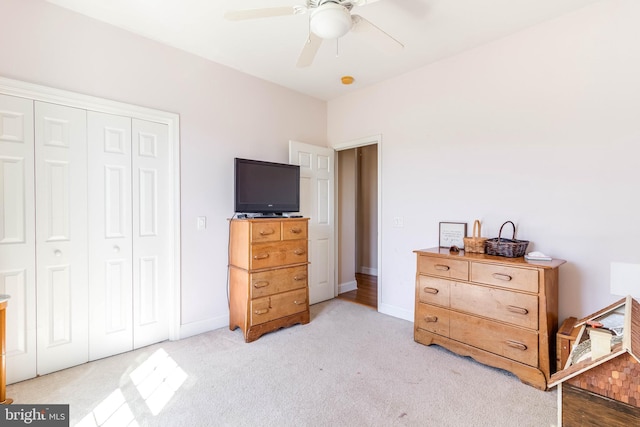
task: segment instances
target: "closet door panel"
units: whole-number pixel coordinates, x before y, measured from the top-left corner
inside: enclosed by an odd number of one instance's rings
[[[37,212],[36,216],[37,302],[37,372],[41,375],[86,362],[88,358],[88,328],[87,217],[86,112],[79,109],[41,102],[35,102],[35,180]]]
[[[89,196],[90,298],[90,328],[89,359],[93,360],[133,349],[132,268],[132,214],[131,191],[131,118],[95,112],[88,112],[89,178],[91,191]]]
[[[12,96],[0,95],[0,293],[11,295],[6,310],[6,357],[7,372],[6,381],[10,384],[36,376],[36,318],[35,301],[36,295],[34,185],[34,166],[33,101]]]
[[[133,119],[132,124],[133,205],[133,242],[134,312],[134,349],[168,339],[170,315],[168,315],[170,284],[172,275],[170,245],[171,238],[170,213],[172,209],[170,197],[172,185],[170,178],[170,154],[168,144],[168,129],[166,125],[141,120]]]

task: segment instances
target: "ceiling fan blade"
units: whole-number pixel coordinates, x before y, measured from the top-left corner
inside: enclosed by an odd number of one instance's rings
[[[224,16],[226,20],[234,21],[255,19],[262,18],[284,16],[300,14],[306,12],[306,7],[298,6],[289,6],[285,7],[278,7],[257,9],[237,10],[231,10],[226,12]]]
[[[296,65],[298,68],[302,68],[310,66],[313,62],[317,52],[319,49],[323,41],[323,39],[313,33],[309,33],[309,37],[304,46],[300,54]]]
[[[356,6],[362,6],[380,1],[381,0],[353,0],[352,3]]]
[[[356,14],[352,15],[353,26],[351,30],[353,33],[362,35],[376,47],[384,51],[395,51],[403,49],[404,45],[399,41],[361,16]]]

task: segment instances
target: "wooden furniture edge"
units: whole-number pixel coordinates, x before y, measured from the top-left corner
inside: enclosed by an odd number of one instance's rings
[[[563,398],[561,403],[562,413],[562,423],[569,425],[596,425],[619,426],[628,426],[637,425],[640,421],[640,408],[632,406],[627,403],[620,401],[565,383],[562,387]]]
[[[547,385],[547,379],[544,373],[538,368],[523,364],[487,351],[444,337],[429,332],[415,327],[414,340],[422,345],[429,345],[436,344],[459,355],[470,357],[483,364],[508,371],[516,376],[524,383],[544,391],[548,390]]]
[[[541,322],[538,328],[539,340],[539,365],[548,382],[550,375],[558,369],[556,360],[557,350],[557,332],[559,321],[558,317],[559,305],[559,268],[551,270],[543,269],[541,273],[544,277],[539,277],[539,284],[544,287],[544,291],[539,290],[539,298],[544,298],[544,301],[539,301],[539,322]],[[545,347],[549,350],[545,353],[541,351]],[[546,312],[542,308],[546,307]]]
[[[550,261],[540,261],[538,262],[528,261],[521,257],[512,258],[485,254],[467,253],[463,250],[458,253],[451,253],[444,248],[427,248],[414,250],[413,252],[418,255],[422,253],[427,254],[430,256],[453,259],[458,259],[476,262],[496,264],[510,266],[516,265],[522,267],[538,268],[547,269],[553,269],[567,262],[564,260],[555,258]]]
[[[310,313],[308,308],[307,310],[264,323],[256,325],[250,326],[244,335],[247,343],[254,341],[264,334],[283,328],[289,327],[296,324],[308,324],[310,321]]]

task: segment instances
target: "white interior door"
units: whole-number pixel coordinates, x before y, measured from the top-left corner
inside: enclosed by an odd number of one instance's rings
[[[330,148],[317,146],[294,141],[289,141],[289,163],[300,166],[300,180],[301,214],[309,219],[309,299],[311,304],[334,298],[336,294],[334,245],[335,239],[334,194],[334,150]]]
[[[86,111],[74,108],[35,101],[35,147],[36,223],[37,294],[37,372],[41,375],[86,362],[88,358],[88,314],[87,199],[87,174]]]
[[[87,115],[88,123],[88,139],[89,199],[89,304],[90,309],[89,322],[89,359],[93,360],[133,349],[132,304],[132,219],[131,182],[131,119],[127,117],[89,111]]]
[[[171,191],[171,160],[168,139],[168,129],[166,125],[137,119],[132,120],[133,211],[133,306],[133,325],[134,349],[165,340],[169,338],[170,304],[171,281],[173,276],[171,245],[172,238],[171,217],[172,204]]]
[[[6,382],[11,383],[31,378],[36,376],[36,323],[35,294],[36,294],[34,180],[34,169],[33,100],[0,94],[0,294],[7,294],[11,296],[6,309]]]

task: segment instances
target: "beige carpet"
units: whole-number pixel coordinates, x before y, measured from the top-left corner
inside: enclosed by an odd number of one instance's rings
[[[245,344],[241,332],[224,328],[179,341],[162,343],[8,386],[6,394],[18,403],[43,404],[70,403],[71,425],[156,426],[533,426],[556,426],[556,390],[544,392],[523,384],[513,375],[456,355],[436,346],[427,347],[413,342],[413,323],[384,315],[363,306],[336,299],[312,306],[310,324],[296,326],[265,335],[253,343]]]

